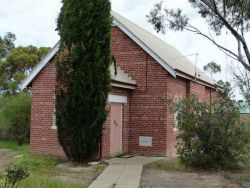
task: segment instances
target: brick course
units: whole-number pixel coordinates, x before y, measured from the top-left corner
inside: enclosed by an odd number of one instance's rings
[[[123,151],[125,152],[158,155],[174,155],[176,151],[175,147],[176,141],[176,136],[178,132],[174,131],[173,126],[174,122],[173,115],[169,110],[164,102],[165,97],[172,99],[177,96],[184,97],[190,94],[195,94],[202,100],[209,100],[211,93],[210,89],[197,83],[179,77],[174,78],[160,65],[141,48],[117,27],[113,27],[112,34],[112,50],[118,65],[120,67],[136,81],[137,85],[135,90],[130,90],[112,87],[111,94],[119,95],[128,97],[128,103],[123,105]],[[56,81],[56,74],[55,65],[52,60],[36,78],[32,84],[32,107],[31,130],[31,152],[42,155],[65,156],[57,140],[56,130],[51,129],[53,121],[54,101],[54,89]],[[110,113],[104,126],[102,142],[102,157],[108,157],[110,149]],[[152,147],[147,147],[139,146],[139,136],[147,136],[152,137]],[[110,104],[107,104],[107,110],[110,110]]]

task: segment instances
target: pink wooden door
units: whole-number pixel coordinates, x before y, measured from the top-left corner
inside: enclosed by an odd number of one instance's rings
[[[121,152],[122,152],[122,112],[123,108],[122,104],[116,103],[112,103],[111,106],[111,121],[110,138],[110,154],[115,154]]]

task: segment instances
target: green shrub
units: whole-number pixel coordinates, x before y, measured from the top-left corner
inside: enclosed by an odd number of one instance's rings
[[[178,142],[177,149],[181,162],[188,166],[203,168],[229,168],[237,166],[239,161],[244,158],[246,142],[247,142],[246,136],[244,130],[244,126],[241,125],[240,121],[239,108],[230,98],[228,94],[220,93],[214,101],[210,104],[206,102],[200,102],[197,98],[193,96],[189,98],[183,99],[178,102],[171,103],[171,110],[177,114],[177,119],[178,123],[177,126],[180,131],[180,135],[176,138],[180,141]]]
[[[6,176],[5,187],[12,187],[12,188],[16,187],[16,184],[20,181],[27,178],[29,176],[28,169],[23,167],[24,166],[13,165],[11,166],[6,170],[7,174]]]
[[[25,93],[21,93],[13,96],[1,96],[0,99],[0,125],[1,133],[0,138],[3,139],[8,140],[12,140],[17,141],[18,145],[22,145],[23,143],[29,139],[30,116],[31,112],[31,98],[29,94]]]
[[[247,153],[246,157],[247,165],[250,166],[250,124],[249,120],[246,124],[245,122],[245,132],[247,140],[246,149],[246,153]]]

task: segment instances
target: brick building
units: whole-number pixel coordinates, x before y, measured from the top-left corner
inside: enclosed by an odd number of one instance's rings
[[[176,97],[187,96],[194,94],[202,100],[210,100],[217,87],[216,83],[203,73],[173,47],[143,29],[115,12],[112,13],[114,20],[112,31],[112,50],[117,62],[118,70],[116,76],[114,73],[114,66],[110,67],[112,75],[112,88],[107,103],[109,114],[106,122],[104,126],[102,144],[102,156],[106,157],[115,154],[123,152],[154,155],[175,155],[176,136],[178,132],[174,127],[174,116],[169,110],[164,103],[164,98],[173,99]],[[54,93],[56,80],[55,56],[59,48],[59,42],[44,59],[35,67],[33,71],[22,84],[22,89],[27,88],[31,89],[32,93],[31,132],[30,145],[32,153],[43,155],[64,156],[63,149],[58,145],[54,111],[55,101]]]

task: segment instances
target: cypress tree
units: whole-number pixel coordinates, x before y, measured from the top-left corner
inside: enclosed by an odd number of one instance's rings
[[[57,130],[59,142],[68,158],[71,160],[79,162],[86,162],[93,159],[97,156],[100,141],[102,133],[102,127],[105,122],[107,114],[105,107],[110,87],[111,78],[109,68],[110,64],[112,60],[110,43],[111,39],[111,35],[112,19],[110,14],[111,8],[110,0],[62,0],[63,5],[58,18],[58,29],[60,37],[60,51],[57,66],[57,86],[56,90],[57,102],[56,108],[57,122]]]

